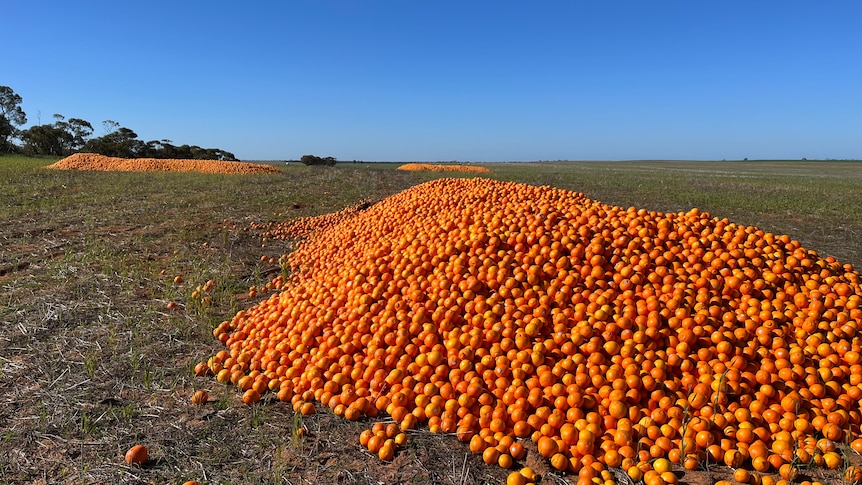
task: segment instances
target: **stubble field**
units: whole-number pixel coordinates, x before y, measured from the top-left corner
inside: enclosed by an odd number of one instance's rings
[[[273,261],[294,248],[292,242],[262,239],[250,226],[330,213],[366,200],[377,201],[421,183],[453,174],[394,170],[398,164],[341,164],[332,168],[286,165],[278,175],[230,175],[179,173],[64,172],[43,168],[57,160],[0,156],[0,446],[0,483],[182,483],[188,480],[213,483],[503,483],[508,471],[486,465],[454,437],[417,430],[391,463],[385,463],[359,446],[359,435],[369,422],[347,422],[322,406],[311,416],[296,415],[289,405],[268,397],[253,406],[243,405],[236,387],[193,375],[194,365],[224,348],[211,333],[218,324],[269,296],[262,291],[251,298],[249,287],[262,288],[284,269]],[[862,163],[848,162],[563,162],[524,164],[486,164],[493,172],[482,177],[576,190],[603,203],[677,213],[696,207],[737,223],[792,237],[808,248],[858,267],[862,264]],[[577,476],[556,474],[531,452],[526,462],[541,472],[543,483],[574,483]],[[138,442],[150,448],[150,459],[144,467],[131,467],[122,460],[126,450]],[[700,483],[728,476],[726,466],[680,475],[683,482]],[[190,404],[191,395],[198,389],[207,389],[213,400],[202,407]],[[811,469],[812,478],[841,484],[841,479]]]

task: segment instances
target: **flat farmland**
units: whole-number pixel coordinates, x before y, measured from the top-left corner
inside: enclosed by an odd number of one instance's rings
[[[331,167],[279,166],[281,174],[263,175],[57,171],[44,168],[57,160],[0,156],[0,483],[214,483],[503,483],[509,471],[487,465],[453,436],[418,429],[392,462],[382,462],[359,445],[359,437],[370,421],[348,422],[319,404],[315,415],[302,416],[268,394],[255,406],[243,405],[236,387],[193,375],[194,365],[224,349],[212,332],[223,321],[268,297],[263,288],[285,270],[276,261],[293,250],[296,242],[263,238],[253,227],[330,213],[364,202],[376,202],[427,181],[466,174],[399,171],[393,163],[346,163]],[[750,225],[800,241],[801,246],[860,268],[862,257],[862,162],[818,161],[681,162],[635,161],[623,162],[481,163],[493,172],[480,177],[572,190],[609,205],[681,213],[696,208],[739,225]],[[575,483],[577,476],[554,473],[529,442],[528,457],[515,467],[528,464],[540,472],[542,483]],[[680,482],[701,484],[729,477],[728,467],[714,466],[680,474]],[[126,450],[138,442],[149,447],[150,459],[143,467],[128,466],[123,459]],[[810,479],[843,484],[836,472],[802,469]],[[212,398],[205,406],[191,405],[191,395],[204,388]],[[858,462],[856,455],[848,451],[848,461]]]

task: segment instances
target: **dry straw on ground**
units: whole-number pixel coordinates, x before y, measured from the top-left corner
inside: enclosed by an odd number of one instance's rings
[[[232,174],[253,174],[280,173],[279,169],[273,166],[253,163],[210,160],[172,159],[136,158],[129,159],[125,158],[108,157],[103,155],[88,153],[77,153],[48,166],[53,169],[105,171],[144,171],[195,172]]]

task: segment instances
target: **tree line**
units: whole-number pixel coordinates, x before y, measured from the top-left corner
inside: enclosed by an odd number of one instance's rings
[[[23,99],[8,86],[0,86],[0,153],[21,153],[31,155],[67,156],[77,152],[96,153],[108,156],[128,158],[169,158],[225,160],[237,160],[233,153],[217,148],[202,148],[198,146],[185,144],[177,146],[167,139],[148,141],[140,140],[135,132],[112,120],[105,120],[102,124],[104,135],[93,137],[94,129],[91,123],[79,118],[68,118],[59,114],[54,114],[54,123],[35,125],[25,129],[20,128],[27,123],[27,117],[21,106]]]

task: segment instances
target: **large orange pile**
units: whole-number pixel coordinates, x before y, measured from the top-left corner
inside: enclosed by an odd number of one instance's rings
[[[295,272],[282,292],[220,324],[213,334],[228,347],[195,370],[237,384],[251,403],[270,390],[302,412],[311,412],[313,400],[352,420],[385,412],[403,429],[425,426],[433,432],[455,433],[487,462],[508,467],[523,455],[522,439],[532,439],[554,468],[580,473],[583,484],[610,479],[606,467],[622,467],[649,485],[675,482],[668,460],[691,469],[706,461],[792,475],[792,465],[809,462],[834,468],[842,464],[835,447],[846,441],[861,450],[862,358],[859,335],[862,295],[858,273],[789,239],[698,212],[670,213],[607,206],[570,191],[480,179],[443,179],[416,186],[313,234],[288,259]],[[396,451],[395,433],[378,429],[362,436],[363,444],[387,460]]]
[[[211,160],[132,158],[132,159],[109,157],[103,155],[88,153],[76,153],[59,161],[47,167],[53,169],[107,171],[151,171],[196,172],[234,174],[251,174],[280,173],[279,169],[271,165]]]
[[[485,167],[468,165],[445,165],[421,163],[408,163],[398,167],[398,170],[413,171],[453,172],[482,173],[491,173],[491,170]]]

